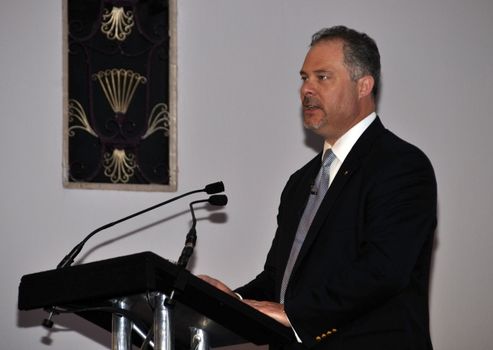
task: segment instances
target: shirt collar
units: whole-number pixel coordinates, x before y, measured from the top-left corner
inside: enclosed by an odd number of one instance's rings
[[[332,149],[332,150],[338,160],[342,163],[352,148],[359,138],[368,127],[376,118],[376,114],[377,113],[373,112],[370,114],[355,125],[344,134],[336,141],[334,145],[330,145],[327,141],[325,141],[323,151],[323,155],[328,149]]]

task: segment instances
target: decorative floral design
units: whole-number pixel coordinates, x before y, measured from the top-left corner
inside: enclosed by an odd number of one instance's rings
[[[85,131],[95,137],[99,137],[96,133],[92,128],[89,122],[86,114],[83,107],[77,100],[73,99],[69,99],[68,112],[69,122],[69,126],[68,130],[69,132],[69,136],[72,137],[75,135],[75,130],[78,129]]]
[[[109,40],[113,40],[124,41],[131,32],[134,25],[133,12],[129,10],[125,11],[123,7],[119,7],[113,6],[111,10],[105,9],[102,16],[101,29],[102,33],[106,35]]]
[[[93,79],[98,81],[111,107],[115,113],[125,114],[131,102],[135,92],[139,84],[145,84],[148,80],[139,74],[131,70],[121,69],[109,69],[93,74]]]
[[[169,137],[169,126],[170,118],[167,104],[159,103],[154,106],[148,119],[148,125],[146,133],[142,137],[143,140],[155,132],[159,130],[164,130],[164,136]]]
[[[67,77],[64,155],[64,183],[69,187],[145,190],[176,190],[176,117],[174,113],[176,102],[176,54],[175,22],[176,0],[161,0],[149,2],[145,0],[99,0],[88,2],[84,0],[69,0],[68,5],[66,73]]]
[[[104,153],[104,167],[105,169],[104,174],[111,179],[112,183],[127,183],[134,174],[134,170],[136,167],[135,159],[135,155],[130,153],[127,155],[126,151],[122,149],[117,149],[115,148],[112,153]]]

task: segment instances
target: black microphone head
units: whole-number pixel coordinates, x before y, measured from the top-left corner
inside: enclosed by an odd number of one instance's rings
[[[227,196],[225,195],[213,195],[209,197],[208,202],[210,204],[216,206],[224,206],[227,204],[228,200]]]
[[[204,191],[208,194],[213,194],[223,192],[225,188],[224,189],[224,185],[222,181],[220,181],[218,182],[212,183],[205,186]]]

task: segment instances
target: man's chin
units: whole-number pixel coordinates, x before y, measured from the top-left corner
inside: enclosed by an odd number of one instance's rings
[[[316,121],[311,118],[305,118],[303,124],[306,129],[314,131],[318,130],[324,125],[323,120],[320,120]]]
[[[313,111],[306,111],[303,115],[303,121],[304,127],[310,130],[317,130],[321,128],[327,121],[324,115],[321,110],[315,110]]]
[[[311,123],[307,123],[305,121],[303,124],[304,128],[308,130],[315,131],[319,129],[320,127],[319,125],[315,125]]]

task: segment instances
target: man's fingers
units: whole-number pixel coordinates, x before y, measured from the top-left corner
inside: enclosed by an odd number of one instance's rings
[[[237,297],[235,293],[226,285],[222,282],[214,278],[207,275],[198,275],[197,277],[210,284],[216,288],[232,296]]]

